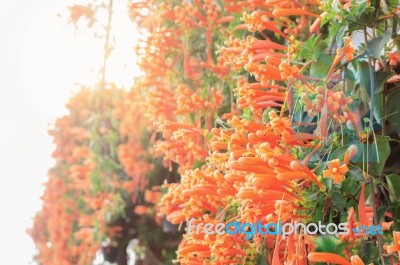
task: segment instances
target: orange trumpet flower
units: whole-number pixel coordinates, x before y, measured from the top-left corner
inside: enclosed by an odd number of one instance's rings
[[[335,254],[324,252],[312,252],[308,254],[308,260],[311,262],[317,263],[318,262],[322,262],[335,264],[342,265],[351,265],[353,264],[341,256]]]
[[[312,16],[317,18],[321,17],[320,16],[310,12],[302,9],[292,8],[276,8],[272,13],[273,15],[277,17],[288,16],[294,16],[299,15]]]
[[[334,183],[339,184],[344,180],[345,176],[345,175],[349,170],[346,164],[340,165],[340,163],[339,159],[335,159],[333,160],[328,162],[328,169],[323,172],[324,177],[330,177],[332,178]]]
[[[393,237],[394,245],[386,246],[386,250],[388,253],[392,253],[397,251],[399,256],[400,256],[400,232],[398,231],[394,231],[393,233]]]

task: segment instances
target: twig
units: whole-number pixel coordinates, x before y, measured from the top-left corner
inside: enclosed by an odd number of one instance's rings
[[[370,87],[370,119],[369,123],[371,124],[371,130],[373,130],[372,124],[373,124],[374,113],[375,95],[375,88],[374,71],[372,67],[372,60],[370,54],[367,52],[368,61],[369,65],[369,74],[371,86]],[[375,193],[374,180],[373,176],[369,178],[369,181],[371,189],[372,198],[373,214],[374,212],[373,221],[374,225],[378,225],[377,212],[375,200]],[[383,265],[385,265],[385,261],[383,255],[382,257],[383,250],[381,238],[379,234],[377,236],[378,249],[379,251],[379,256]],[[368,42],[367,35],[367,31],[365,26],[364,29],[364,42],[366,51],[368,51],[367,42]],[[368,166],[369,164],[369,168],[372,172],[372,164],[370,164],[369,157],[367,159]]]
[[[106,32],[104,47],[104,55],[103,66],[101,72],[101,81],[102,87],[103,87],[105,83],[106,71],[107,64],[109,56],[110,47],[109,47],[111,27],[112,23],[113,7],[113,0],[110,0],[107,8],[108,14],[108,19],[107,24],[105,28]]]

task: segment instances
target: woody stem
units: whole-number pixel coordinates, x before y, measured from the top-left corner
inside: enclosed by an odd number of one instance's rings
[[[376,88],[375,90],[374,70],[372,67],[372,59],[368,50],[368,46],[367,31],[365,26],[364,29],[364,41],[366,52],[368,59],[369,66],[370,90],[370,121],[371,130],[373,130],[373,126],[375,98],[375,94]],[[374,212],[373,219],[374,226],[378,225],[377,212],[375,200],[375,194],[374,179],[372,175],[369,179],[371,190],[372,198],[373,214]],[[377,239],[379,254],[382,264],[385,265],[385,261],[382,255],[383,251],[383,248],[381,239],[381,235],[377,234]],[[370,162],[368,157],[366,162],[369,164],[369,168],[373,173],[373,166]]]
[[[101,70],[101,82],[104,86],[105,82],[106,72],[107,63],[110,53],[110,44],[109,46],[110,38],[111,26],[112,22],[113,6],[113,0],[110,0],[107,8],[108,14],[108,19],[107,24],[105,28],[106,32],[104,47],[104,53],[103,66]]]

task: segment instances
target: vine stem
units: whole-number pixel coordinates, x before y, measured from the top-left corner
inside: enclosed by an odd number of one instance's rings
[[[370,87],[370,118],[369,118],[371,123],[373,124],[375,99],[375,88],[374,71],[372,67],[372,59],[368,51],[367,42],[368,42],[367,35],[367,31],[365,27],[364,28],[364,41],[367,52],[366,55],[367,53],[369,68]]]
[[[109,46],[110,40],[110,35],[112,22],[113,8],[113,0],[109,0],[109,3],[107,8],[108,14],[108,20],[105,28],[106,32],[104,47],[104,55],[103,66],[101,70],[101,84],[104,85],[105,83],[106,72],[107,64],[110,53],[109,54],[110,48],[110,44]]]
[[[372,67],[372,59],[368,50],[368,46],[367,42],[368,42],[366,26],[363,30],[364,34],[364,42],[368,59],[369,70],[370,86],[370,117],[369,122],[371,125],[371,130],[373,130],[373,123],[375,103],[375,87],[374,70]],[[369,183],[371,188],[372,199],[373,213],[374,213],[373,218],[373,222],[375,226],[378,225],[377,212],[375,200],[375,196],[374,177],[370,175],[369,179]],[[381,236],[378,233],[377,239],[379,254],[380,259],[383,265],[385,265],[385,261],[382,255],[383,251]],[[373,171],[372,165],[369,160],[371,159],[367,156],[367,162],[369,165],[369,170]],[[367,149],[369,146],[367,143]]]

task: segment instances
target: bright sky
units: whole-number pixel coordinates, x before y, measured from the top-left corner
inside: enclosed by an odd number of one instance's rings
[[[31,226],[31,217],[41,208],[39,198],[43,191],[42,183],[46,181],[47,170],[53,165],[51,153],[54,148],[47,133],[47,128],[56,118],[65,112],[64,105],[69,95],[78,88],[73,83],[78,82],[88,85],[95,83],[97,74],[93,70],[101,60],[101,48],[88,37],[79,34],[74,38],[74,28],[55,14],[66,12],[65,7],[72,3],[78,3],[83,1],[25,0],[0,0],[0,173],[0,259],[2,264],[22,265],[30,264],[34,250],[33,242],[24,231]],[[133,76],[138,74],[134,61],[132,48],[136,40],[135,30],[128,17],[125,0],[116,0],[115,7],[114,25],[117,42],[117,52],[108,76],[117,84],[127,86],[131,85]]]

